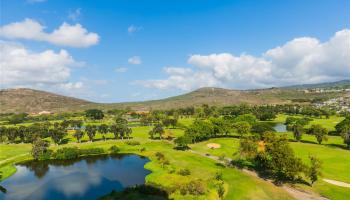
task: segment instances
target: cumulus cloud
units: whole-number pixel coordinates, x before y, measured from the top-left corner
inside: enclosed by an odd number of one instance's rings
[[[137,65],[142,63],[141,58],[138,56],[134,56],[130,58],[129,57],[128,62],[130,64]]]
[[[14,39],[23,39],[48,42],[56,45],[73,47],[82,48],[88,47],[97,44],[99,41],[99,36],[95,33],[89,32],[83,27],[79,24],[71,25],[65,22],[58,28],[54,30],[50,34],[44,31],[45,27],[38,22],[32,19],[26,19],[20,22],[16,22],[0,27],[0,36],[5,38]]]
[[[57,52],[52,50],[48,50],[41,52],[31,52],[23,46],[19,44],[0,41],[0,47],[1,51],[0,58],[0,69],[1,73],[0,78],[1,88],[16,87],[39,87],[52,86],[69,89],[80,88],[83,86],[81,82],[74,83],[70,83],[69,80],[71,73],[71,67],[79,65],[66,50],[61,50]]]
[[[260,56],[254,56],[246,54],[242,54],[237,56],[229,53],[225,53],[205,55],[193,55],[188,59],[188,63],[196,67],[193,72],[190,68],[168,69],[166,67],[165,71],[168,75],[168,79],[139,81],[143,86],[164,89],[175,88],[183,90],[191,90],[203,86],[220,86],[243,89],[279,86],[294,84],[313,83],[346,79],[350,79],[350,29],[345,29],[335,33],[328,41],[322,42],[315,38],[307,37],[297,38],[287,42],[283,45],[268,50]],[[204,80],[195,76],[205,76]],[[185,73],[181,73],[187,70],[189,70]]]
[[[176,88],[187,91],[192,89],[194,88],[198,88],[208,86],[221,86],[221,83],[213,77],[211,73],[201,71],[195,72],[194,73],[191,69],[185,68],[178,68],[173,67],[169,68],[165,68],[163,69],[165,73],[170,76],[166,79],[162,80],[148,80],[144,81],[140,80],[135,82],[136,84],[140,84],[146,87],[150,88],[165,89]]]
[[[143,28],[141,26],[130,25],[127,30],[129,34],[131,34],[139,31]]]

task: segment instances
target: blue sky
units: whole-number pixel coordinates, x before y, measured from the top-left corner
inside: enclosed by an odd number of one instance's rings
[[[346,79],[350,77],[350,0],[240,0],[146,0],[107,0],[103,1],[81,0],[70,1],[56,0],[1,0],[0,41],[4,46],[1,59],[1,88],[20,87],[28,87],[47,90],[100,102],[133,101],[162,98],[187,92],[201,87],[210,86],[238,89],[260,88],[292,84],[309,83]],[[59,34],[49,34],[61,27],[64,23],[73,29],[62,29]],[[13,53],[19,50],[24,53],[19,60]],[[41,31],[33,32],[35,25],[45,27]],[[79,34],[73,31],[83,29],[87,32]]]

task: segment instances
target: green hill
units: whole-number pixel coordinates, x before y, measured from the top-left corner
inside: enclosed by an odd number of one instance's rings
[[[344,81],[340,82],[308,85],[293,86],[280,88],[274,88],[250,90],[235,90],[209,87],[200,89],[181,95],[158,100],[145,101],[141,102],[107,103],[96,103],[71,97],[68,97],[43,91],[28,89],[10,89],[0,90],[0,105],[1,109],[0,113],[17,112],[27,112],[27,113],[44,111],[59,112],[84,110],[90,108],[110,109],[123,108],[130,108],[136,110],[165,109],[193,106],[198,106],[204,104],[221,106],[246,103],[251,105],[272,104],[303,103],[309,103],[315,100],[325,100],[336,97],[350,95],[350,91],[315,92],[305,92],[306,89],[319,88],[333,88],[336,86],[350,84],[350,81]]]

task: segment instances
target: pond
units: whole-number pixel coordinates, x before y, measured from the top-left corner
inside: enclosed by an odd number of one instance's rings
[[[281,123],[277,123],[274,127],[275,131],[278,132],[287,132],[287,126],[285,124]]]
[[[17,171],[14,175],[5,180],[0,184],[7,190],[6,194],[0,193],[0,199],[4,199],[8,200],[15,199],[36,199],[34,200],[48,199],[52,200],[57,199],[61,200],[70,199],[95,199],[109,193],[113,190],[119,191],[129,186],[145,183],[145,176],[151,172],[143,168],[149,159],[135,155],[127,155],[109,156],[105,155],[103,156],[94,156],[71,160],[32,161],[16,165]]]

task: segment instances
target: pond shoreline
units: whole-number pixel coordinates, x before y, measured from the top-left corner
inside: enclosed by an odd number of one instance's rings
[[[151,161],[147,156],[132,153],[124,153],[113,154],[103,153],[105,154],[96,154],[84,155],[74,159],[50,159],[38,161],[33,159],[27,159],[18,161],[11,165],[22,173],[18,174],[14,173],[1,182],[3,186],[9,191],[2,197],[13,199],[25,199],[32,196],[36,196],[35,191],[42,186],[43,195],[38,197],[38,199],[51,199],[51,197],[63,199],[80,198],[84,195],[88,198],[96,198],[107,194],[113,190],[121,191],[130,186],[142,184],[146,183],[146,177],[153,172],[145,168],[145,165]],[[26,192],[19,188],[29,184],[29,191],[33,192]],[[74,184],[70,187],[66,187],[67,183],[68,184]],[[77,180],[80,185],[75,185]],[[60,184],[63,180],[66,184]],[[17,193],[18,190],[22,192]]]

